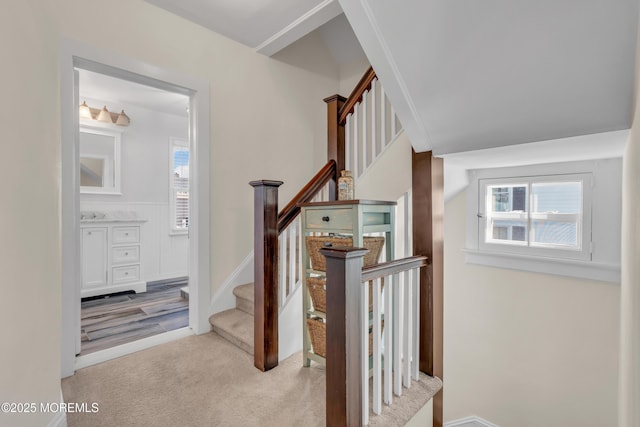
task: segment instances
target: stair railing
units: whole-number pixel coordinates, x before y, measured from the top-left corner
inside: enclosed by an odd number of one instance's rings
[[[396,138],[402,129],[401,125],[373,69],[369,68],[342,107],[339,114],[339,125],[344,126],[345,148],[345,169],[351,170],[355,178],[361,176],[364,172]]]
[[[309,202],[323,193],[328,194],[327,187],[336,175],[336,161],[330,160],[278,214],[278,189],[282,181],[263,180],[249,182],[254,188],[254,365],[263,372],[278,366],[278,318],[280,309],[301,283],[301,271],[300,248],[301,240],[299,219],[300,209],[299,204]]]
[[[363,257],[367,250],[360,248],[325,248],[320,251],[326,258],[326,281],[327,314],[326,347],[327,354],[326,377],[326,426],[359,426],[369,424],[369,402],[371,398],[373,414],[381,414],[384,404],[392,405],[393,395],[401,396],[403,388],[411,388],[411,381],[419,379],[420,301],[420,277],[419,270],[427,266],[427,257],[415,256],[363,268]],[[369,391],[370,376],[373,387]]]

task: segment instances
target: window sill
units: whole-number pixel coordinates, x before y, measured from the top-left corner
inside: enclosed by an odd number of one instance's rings
[[[179,230],[171,230],[169,233],[170,236],[184,236],[188,235],[188,230],[183,230],[185,231]]]
[[[509,269],[581,278],[602,281],[620,283],[620,265],[590,261],[586,261],[529,256],[516,254],[490,252],[473,249],[463,249],[466,263]]]

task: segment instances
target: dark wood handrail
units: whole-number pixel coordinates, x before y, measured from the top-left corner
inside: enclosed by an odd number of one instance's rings
[[[278,235],[294,220],[301,210],[299,204],[310,202],[319,192],[336,174],[336,161],[330,160],[300,191],[281,211],[278,216]]]
[[[373,265],[362,269],[362,282],[368,281],[395,274],[413,269],[427,266],[427,256],[412,256],[406,258]]]
[[[370,88],[373,81],[376,76],[376,73],[371,66],[365,73],[349,96],[340,110],[339,119],[339,124],[344,125],[347,117],[353,110],[356,104],[362,100],[364,92]]]

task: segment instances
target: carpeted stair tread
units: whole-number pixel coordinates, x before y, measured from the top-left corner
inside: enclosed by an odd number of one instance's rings
[[[253,317],[254,311],[254,283],[249,283],[247,284],[241,285],[234,288],[233,293],[236,298],[236,308],[240,310],[245,312]]]
[[[209,320],[214,331],[232,343],[253,356],[254,350],[254,318],[245,312],[237,309],[230,309],[212,315]]]

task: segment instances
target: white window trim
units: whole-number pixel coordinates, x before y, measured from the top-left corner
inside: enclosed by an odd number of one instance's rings
[[[190,149],[190,145],[188,140],[182,138],[170,137],[169,140],[169,171],[168,175],[169,179],[169,234],[173,236],[186,235],[189,233],[188,227],[187,229],[180,229],[175,227],[176,220],[175,215],[176,206],[175,205],[175,200],[173,175],[174,171],[173,156],[174,147],[182,147]],[[191,163],[191,152],[189,158],[189,163]]]
[[[610,159],[502,168],[469,170],[469,186],[467,192],[465,262],[472,264],[581,278],[620,283],[620,262],[621,172],[621,159]],[[583,220],[591,222],[591,246],[586,248],[591,255],[585,259],[556,258],[552,256],[489,250],[481,245],[479,229],[481,222],[478,217],[478,207],[481,196],[480,180],[497,179],[514,179],[526,176],[563,175],[569,174],[592,174],[591,185],[584,183],[591,188],[591,206],[590,217]]]
[[[477,214],[478,220],[478,249],[484,252],[504,253],[567,259],[591,260],[591,228],[592,224],[591,217],[593,176],[591,172],[576,174],[565,174],[522,176],[491,178],[483,178],[478,180],[478,209]],[[538,219],[547,218],[553,214],[532,213],[530,203],[530,192],[532,183],[550,182],[564,182],[572,182],[580,181],[582,185],[582,216],[578,222],[578,243],[581,249],[572,249],[549,245],[545,248],[541,245],[535,246],[528,246],[519,242],[497,241],[486,241],[484,237],[488,215],[485,211],[486,205],[486,186],[498,184],[519,184],[528,186],[527,197],[527,209],[530,213],[507,213],[500,215],[506,218],[521,219],[528,222],[532,219]],[[563,219],[569,215],[565,214],[557,215]]]

